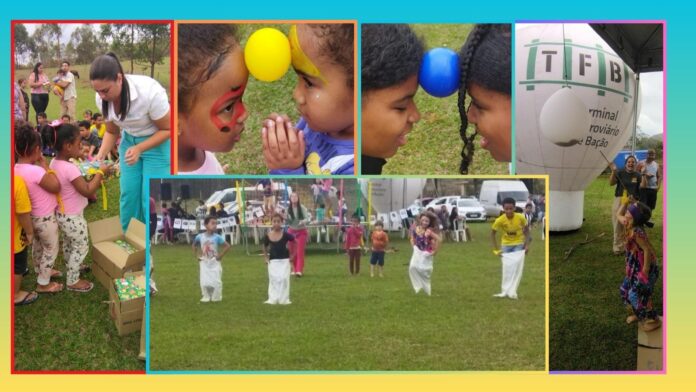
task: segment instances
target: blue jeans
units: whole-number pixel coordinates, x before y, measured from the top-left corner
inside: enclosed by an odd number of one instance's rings
[[[146,140],[151,136],[135,137],[123,130],[119,151],[121,159],[120,196],[120,220],[124,233],[132,217],[145,223],[145,216],[149,203],[149,196],[145,191],[146,182],[149,177],[165,176],[170,174],[170,140],[141,153],[138,161],[134,165],[129,165],[124,161],[127,149]]]
[[[512,253],[510,252],[520,251],[524,250],[524,244],[520,244],[516,245],[513,245],[501,246],[501,249],[502,253]]]

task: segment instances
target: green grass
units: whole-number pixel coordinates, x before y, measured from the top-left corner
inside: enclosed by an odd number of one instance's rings
[[[501,370],[509,369],[544,370],[545,316],[544,251],[538,239],[527,258],[518,301],[491,297],[500,289],[501,267],[499,259],[492,255],[489,242],[490,223],[470,225],[475,241],[466,243],[446,242],[435,258],[432,297],[413,293],[407,272],[411,251],[407,241],[397,239],[398,233],[389,234],[399,252],[386,254],[385,278],[369,278],[369,256],[363,256],[361,275],[350,278],[347,269],[347,256],[332,250],[320,250],[316,244],[311,244],[307,253],[305,276],[291,281],[291,306],[272,306],[263,304],[267,294],[267,271],[256,247],[250,246],[252,256],[247,256],[242,246],[235,246],[223,261],[223,302],[200,304],[199,269],[189,247],[159,245],[152,248],[153,256],[157,261],[155,275],[160,292],[151,302],[150,337],[150,366],[152,370]]]
[[[77,117],[77,121],[82,120],[84,111],[88,109],[93,112],[101,112],[101,108],[97,107],[95,101],[95,92],[92,88],[89,79],[89,74],[90,64],[73,64],[70,69],[78,71],[82,78],[76,80],[77,95],[76,108],[75,113]],[[163,64],[156,64],[154,77],[167,91],[171,98],[170,87],[170,59],[166,57]],[[60,98],[52,93],[50,93],[48,106],[46,110],[47,117],[49,121],[55,120],[60,118]],[[134,66],[133,73],[150,76],[150,68],[149,64],[135,62]],[[32,70],[30,69],[15,69],[15,78],[24,77],[28,78]],[[58,68],[44,68],[45,73],[51,80],[55,76]],[[29,120],[34,123],[36,114],[33,106],[30,106]],[[130,67],[128,59],[121,62],[125,72],[129,73]],[[30,89],[27,87],[25,90],[31,99]]]
[[[42,295],[34,304],[15,308],[15,352],[16,370],[144,370],[144,363],[138,360],[140,337],[139,332],[119,337],[115,326],[109,315],[108,298],[108,291],[97,283],[93,275],[89,273],[83,277],[95,283],[95,287],[90,293],[78,293],[66,291],[53,295]],[[100,190],[97,203],[91,204],[85,209],[84,215],[88,222],[118,215],[120,194],[118,179],[109,179],[107,185],[109,206],[107,211],[102,210]],[[30,262],[30,274],[25,277],[22,284],[23,290],[33,290],[36,286],[36,277]],[[56,261],[56,268],[65,271],[61,253]],[[91,264],[91,251],[84,262]]]
[[[607,176],[603,174],[591,184],[585,192],[585,220],[581,229],[572,233],[553,235],[550,244],[550,305],[549,355],[551,370],[636,370],[637,326],[625,324],[627,314],[618,292],[625,273],[625,260],[623,256],[613,256],[612,251],[612,241],[611,210],[614,188],[609,186]],[[660,202],[652,219],[656,227],[647,230],[651,242],[658,252],[658,258],[662,260],[662,208]],[[584,241],[587,235],[592,239],[604,231],[605,236],[599,240],[577,248],[567,261],[563,261],[564,252],[575,244]],[[653,301],[658,312],[662,312],[662,275],[656,285]]]
[[[415,102],[421,114],[421,119],[408,135],[408,142],[394,157],[389,159],[383,170],[383,174],[459,174],[460,155],[463,144],[459,135],[460,121],[456,93],[446,98],[437,98],[429,95],[421,88],[415,97]],[[418,35],[423,38],[427,49],[438,47],[446,47],[458,52],[473,27],[471,24],[416,24],[411,26]],[[509,174],[508,164],[495,161],[488,152],[478,147],[479,137],[474,140],[476,146],[473,162],[470,166],[469,174]],[[473,132],[473,125],[469,125],[469,132]]]
[[[297,81],[296,74],[290,69],[281,80],[273,82],[262,82],[250,75],[244,95],[244,103],[249,114],[245,124],[245,130],[240,141],[230,152],[215,154],[222,165],[229,164],[227,173],[234,174],[267,174],[268,170],[263,159],[261,136],[262,121],[272,112],[286,114],[295,122],[300,118],[291,94]],[[244,24],[239,26],[238,32],[242,46],[246,44],[249,35],[261,27],[274,27],[287,34],[290,25],[258,25]]]

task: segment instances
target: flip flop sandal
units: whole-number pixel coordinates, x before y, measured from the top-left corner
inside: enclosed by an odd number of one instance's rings
[[[14,306],[21,306],[28,305],[36,301],[39,297],[38,292],[37,294],[34,290],[26,295],[22,301],[14,303]]]
[[[40,289],[34,290],[39,294],[55,294],[61,292],[63,289],[63,284],[54,282],[51,282],[51,287],[53,287],[53,288],[45,290],[38,290]]]
[[[67,286],[67,290],[70,291],[84,293],[91,291],[95,285],[91,282],[88,283],[90,284],[86,287],[80,288],[72,288],[69,286]]]

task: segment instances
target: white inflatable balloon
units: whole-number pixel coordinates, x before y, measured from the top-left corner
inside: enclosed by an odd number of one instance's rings
[[[581,143],[590,125],[591,121],[587,106],[580,99],[571,89],[564,87],[552,94],[543,106],[539,116],[539,125],[542,135],[553,143],[563,147],[568,147]]]
[[[551,231],[566,231],[582,227],[584,190],[608,165],[601,153],[611,159],[622,149],[632,132],[635,92],[635,75],[603,40],[587,24],[517,24],[516,29],[516,174],[548,174],[550,179],[549,212],[549,226]],[[584,106],[587,115],[579,114]],[[573,97],[562,90],[571,90]]]

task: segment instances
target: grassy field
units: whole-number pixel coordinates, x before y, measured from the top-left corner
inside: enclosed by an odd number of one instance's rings
[[[280,80],[273,82],[262,82],[250,75],[243,100],[249,115],[245,123],[245,130],[240,141],[230,152],[215,154],[222,165],[229,164],[228,174],[267,174],[268,170],[263,160],[261,137],[262,122],[270,113],[274,112],[287,114],[295,123],[299,118],[292,96],[292,92],[298,79],[296,75],[291,68]],[[274,27],[287,34],[290,25],[254,25],[239,25],[238,36],[243,47],[246,43],[248,37],[260,27]]]
[[[408,143],[398,151],[397,155],[389,159],[383,170],[383,174],[458,174],[462,144],[459,134],[460,121],[456,93],[446,98],[437,98],[429,95],[421,88],[414,98],[421,115],[421,120],[414,127],[408,136]],[[469,24],[416,24],[411,25],[417,34],[423,38],[427,49],[438,47],[446,47],[458,52],[473,27]],[[474,140],[476,147],[473,162],[469,169],[470,174],[509,174],[508,164],[495,161],[488,152],[478,147],[479,137]],[[470,133],[474,126],[470,125]]]
[[[636,370],[637,325],[626,325],[625,319],[628,314],[623,305],[618,291],[625,273],[625,260],[623,256],[613,256],[612,251],[612,241],[611,210],[614,188],[609,186],[607,176],[603,174],[591,184],[585,192],[585,220],[581,229],[572,233],[552,235],[550,245],[549,287],[550,293],[549,335],[550,349],[550,370]],[[659,252],[662,248],[662,213],[661,202],[653,215],[654,228],[647,230],[651,243]],[[567,261],[563,261],[564,252],[575,244],[584,241],[587,235],[592,239],[602,232],[606,234],[601,239],[576,249]],[[653,299],[656,309],[662,312],[662,276],[660,276]]]
[[[70,69],[77,71],[82,78],[76,79],[77,85],[77,95],[76,108],[75,112],[78,120],[82,120],[84,111],[88,109],[93,112],[101,112],[101,108],[97,108],[95,101],[95,93],[90,84],[89,77],[90,64],[73,64]],[[170,60],[168,57],[164,59],[164,64],[156,64],[154,77],[167,91],[171,98],[170,87]],[[59,97],[51,93],[49,98],[49,102],[46,112],[49,121],[60,118],[60,104]],[[135,62],[134,67],[133,74],[150,75],[150,68],[149,64]],[[22,77],[27,78],[32,71],[31,69],[15,69],[15,79]],[[55,76],[58,68],[45,68],[43,72],[51,79]],[[122,59],[122,65],[126,73],[129,73],[130,68],[129,61]],[[29,119],[33,124],[35,121],[35,112],[33,107],[30,108]],[[25,90],[30,97],[30,90],[27,86]]]
[[[66,291],[53,295],[42,295],[34,304],[15,308],[14,339],[16,370],[144,370],[144,363],[138,360],[140,333],[134,333],[123,337],[119,337],[115,326],[109,315],[108,296],[108,291],[96,282],[92,274],[88,273],[83,277],[95,283],[95,288],[90,293],[78,293]],[[102,209],[100,192],[98,198],[98,202],[90,205],[85,210],[85,218],[89,222],[117,215],[119,208],[119,184],[117,179],[110,179],[107,183],[108,200],[109,204],[107,212]],[[36,276],[31,266],[30,274],[25,277],[22,286],[24,290],[33,290],[36,285]],[[65,271],[62,254],[58,258],[55,268]],[[91,264],[91,249],[85,263]]]
[[[151,249],[156,262],[156,279],[160,293],[151,300],[150,327],[150,370],[157,370],[397,370],[543,370],[545,345],[544,297],[544,250],[538,238],[527,258],[518,301],[491,297],[500,289],[501,266],[499,259],[492,255],[489,242],[490,223],[470,225],[475,241],[464,243],[446,242],[436,256],[433,277],[433,296],[414,295],[407,272],[411,251],[407,240],[398,240],[397,232],[390,235],[399,252],[387,254],[384,279],[369,277],[369,256],[363,256],[361,274],[350,278],[347,269],[347,256],[311,244],[308,251],[304,278],[291,280],[291,306],[271,306],[263,304],[267,293],[267,271],[256,247],[251,246],[251,256],[247,256],[242,246],[236,246],[223,261],[223,302],[201,304],[198,266],[187,245],[155,246]]]

